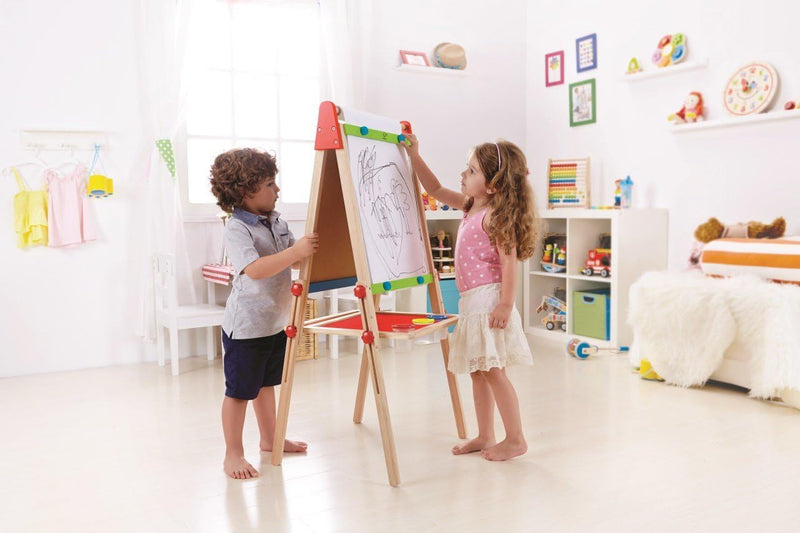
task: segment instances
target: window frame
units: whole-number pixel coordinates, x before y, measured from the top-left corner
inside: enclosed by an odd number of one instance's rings
[[[248,136],[237,136],[235,125],[235,113],[236,103],[234,91],[231,91],[231,136],[225,136],[188,133],[186,115],[182,120],[176,134],[176,141],[174,147],[176,159],[180,164],[178,175],[178,182],[184,219],[188,222],[218,221],[217,215],[221,210],[215,203],[193,203],[189,201],[189,170],[188,145],[190,139],[227,139],[231,146],[236,146],[238,141],[246,139],[275,145],[279,170],[282,166],[282,144],[295,142],[310,143],[313,149],[308,157],[316,157],[313,152],[314,136],[309,139],[300,139],[281,136],[280,119],[281,77],[306,78],[317,81],[320,96],[322,96],[325,70],[322,39],[320,39],[318,69],[316,73],[299,74],[295,73],[282,73],[279,66],[274,75],[277,80],[277,100],[278,111],[277,136],[273,138]],[[288,221],[304,221],[307,217],[308,201],[285,203],[280,197],[275,209],[281,213],[282,218]],[[236,74],[251,74],[264,72],[235,68],[233,35],[231,31],[231,59],[229,68],[204,68],[204,72],[215,71],[225,72],[230,77],[232,89]],[[265,3],[276,4],[303,4],[316,7],[319,16],[319,2],[315,0],[276,0],[272,1],[266,0]],[[279,185],[283,190],[282,172],[278,172]],[[228,14],[232,17],[233,6],[229,4]],[[314,178],[310,175],[309,180]]]

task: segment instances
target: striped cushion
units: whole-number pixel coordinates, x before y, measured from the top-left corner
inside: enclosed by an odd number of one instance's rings
[[[778,239],[720,239],[709,242],[704,247],[701,260],[701,268],[706,275],[719,276],[732,276],[746,274],[756,275],[762,278],[783,282],[800,283],[800,237],[790,237]]]

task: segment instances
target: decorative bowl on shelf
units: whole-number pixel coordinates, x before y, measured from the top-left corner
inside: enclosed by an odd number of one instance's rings
[[[541,265],[543,270],[549,273],[558,273],[563,272],[567,269],[564,265],[560,265],[552,263],[544,262],[542,260]]]

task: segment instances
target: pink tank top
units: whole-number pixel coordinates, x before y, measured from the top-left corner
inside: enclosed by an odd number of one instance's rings
[[[61,176],[59,172],[49,169],[45,171],[45,179],[48,191],[49,231],[49,247],[55,247],[65,246],[95,240],[95,231],[88,212],[87,197],[84,188],[84,182],[86,171],[82,165],[76,165],[72,173],[67,176]]]
[[[491,244],[489,238],[482,225],[487,209],[485,208],[479,211],[473,211],[465,215],[460,225],[457,237],[456,248],[456,286],[462,292],[484,285],[502,282],[499,252],[495,245]]]

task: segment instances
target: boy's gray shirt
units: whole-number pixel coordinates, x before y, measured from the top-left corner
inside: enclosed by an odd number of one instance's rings
[[[275,335],[288,324],[291,307],[291,266],[271,277],[255,280],[243,273],[245,268],[260,257],[275,254],[292,246],[296,240],[284,221],[279,219],[280,212],[272,211],[268,217],[257,215],[235,207],[232,218],[226,224],[223,240],[227,255],[235,270],[230,296],[227,300],[222,327],[230,339],[245,339]]]

